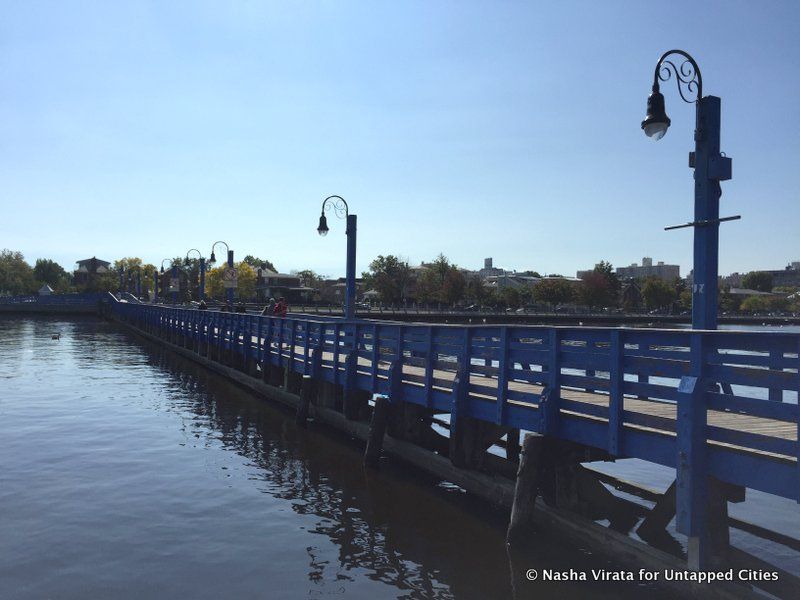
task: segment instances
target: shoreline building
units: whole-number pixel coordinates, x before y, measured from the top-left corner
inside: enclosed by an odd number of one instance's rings
[[[104,274],[110,272],[110,262],[92,257],[93,258],[76,261],[78,267],[73,273],[73,282],[76,286],[87,285],[95,276]]]
[[[651,257],[643,257],[641,265],[634,263],[626,267],[616,267],[616,276],[621,280],[632,279],[644,279],[650,277],[657,277],[666,281],[672,281],[680,278],[680,266],[667,264],[661,261],[654,265]]]

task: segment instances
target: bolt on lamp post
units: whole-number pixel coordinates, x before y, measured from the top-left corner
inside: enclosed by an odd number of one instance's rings
[[[169,262],[171,267],[171,281],[170,288],[173,288],[174,281],[179,278],[178,268],[171,259],[163,259],[160,271],[163,275],[164,271],[164,262]],[[175,304],[177,303],[177,297],[178,291],[173,289],[171,291],[172,303]]]
[[[205,268],[206,264],[205,259],[198,249],[190,249],[187,253],[184,262],[185,266],[190,266],[189,257],[190,252],[197,252],[199,259],[199,288],[198,293],[199,297],[198,300],[201,301],[205,299]]]
[[[219,243],[225,246],[227,251],[227,265],[230,269],[234,269],[234,252],[229,247],[227,243],[223,241],[217,241],[212,246],[212,251],[208,263],[211,267],[216,263],[216,259],[214,249]],[[227,287],[226,290],[227,302],[231,310],[233,309],[234,295],[234,287]]]
[[[681,98],[686,102],[696,104],[695,151],[690,153],[689,167],[694,168],[695,189],[694,222],[664,228],[668,230],[686,227],[694,227],[694,241],[692,301],[692,329],[717,329],[718,267],[719,223],[740,218],[740,216],[719,218],[720,181],[731,179],[732,160],[720,153],[720,98],[712,96],[702,97],[702,78],[698,65],[689,54],[681,50],[670,50],[661,56],[655,68],[652,90],[647,102],[647,115],[641,126],[647,136],[657,140],[663,137],[671,123],[665,111],[664,97],[660,92],[659,81],[666,81],[674,76]],[[674,55],[681,57],[682,61],[679,67],[669,58]]]
[[[349,213],[349,208],[347,203],[341,196],[333,195],[323,199],[321,214],[317,230],[320,236],[326,236],[329,230],[325,213],[326,209],[332,209],[338,218],[346,218],[347,253],[346,260],[346,278],[345,319],[353,319],[355,315],[355,298],[356,292],[355,279],[356,255],[357,216]]]

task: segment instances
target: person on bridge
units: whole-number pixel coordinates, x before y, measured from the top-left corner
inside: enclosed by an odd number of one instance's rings
[[[286,302],[284,297],[280,297],[277,303],[274,308],[274,315],[280,317],[285,317],[288,311],[288,306]]]
[[[274,298],[270,298],[267,307],[266,305],[261,314],[263,316],[270,316],[274,315],[274,311],[276,303]]]

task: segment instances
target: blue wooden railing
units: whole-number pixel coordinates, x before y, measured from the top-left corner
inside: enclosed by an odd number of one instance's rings
[[[691,535],[693,518],[704,501],[701,482],[711,475],[723,481],[800,501],[799,435],[800,415],[798,408],[800,334],[790,333],[521,326],[422,325],[296,316],[280,318],[119,303],[113,306],[117,318],[166,338],[177,335],[255,360],[259,365],[287,366],[296,373],[390,397],[390,402],[412,402],[450,415],[453,422],[463,415],[496,424],[554,436],[609,451],[615,457],[633,457],[676,468],[678,480],[678,530]]]

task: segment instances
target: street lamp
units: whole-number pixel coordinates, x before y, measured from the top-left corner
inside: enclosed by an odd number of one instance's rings
[[[200,279],[199,286],[199,296],[198,300],[201,301],[205,299],[205,271],[206,261],[198,249],[190,249],[186,254],[184,262],[185,266],[190,266],[189,255],[192,252],[197,252],[199,259],[199,275]]]
[[[717,329],[718,266],[719,222],[737,219],[741,216],[719,218],[720,181],[731,180],[732,160],[720,153],[720,97],[702,96],[702,78],[698,65],[689,54],[681,50],[670,50],[661,56],[655,67],[652,90],[647,102],[647,115],[641,126],[647,136],[657,141],[664,136],[671,123],[665,111],[664,97],[660,92],[659,81],[667,81],[674,76],[681,97],[685,102],[696,105],[695,151],[690,153],[689,166],[695,169],[695,191],[694,220],[689,223],[664,228],[668,230],[686,227],[694,227],[694,262],[692,296],[692,329]],[[680,67],[669,58],[674,56],[680,57]]]
[[[346,262],[346,284],[345,307],[345,318],[353,319],[355,315],[355,296],[356,292],[355,279],[356,255],[357,216],[349,213],[349,208],[346,201],[340,196],[333,195],[323,199],[321,214],[317,230],[320,236],[326,236],[329,230],[325,213],[326,209],[332,209],[338,218],[346,218],[347,253]]]
[[[212,250],[208,264],[212,266],[216,263],[216,259],[214,250],[217,245],[221,244],[225,246],[227,251],[227,267],[232,270],[234,267],[234,252],[229,247],[227,243],[223,241],[217,241],[212,246]],[[234,291],[234,287],[226,287],[227,302],[229,305],[230,309],[233,309]]]

